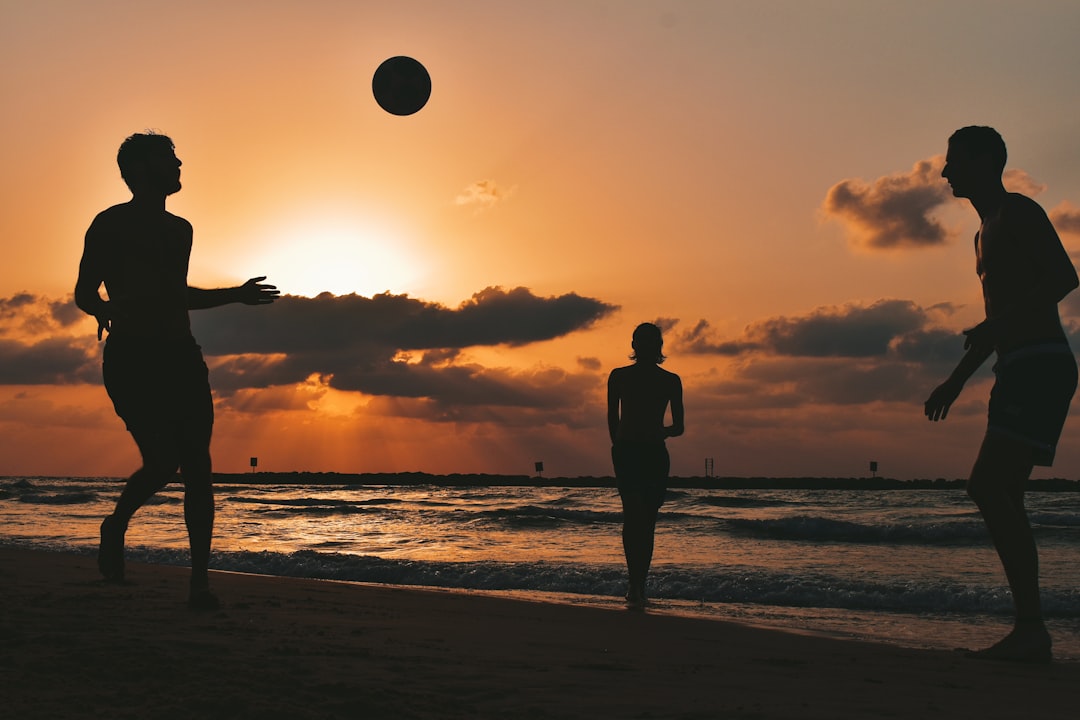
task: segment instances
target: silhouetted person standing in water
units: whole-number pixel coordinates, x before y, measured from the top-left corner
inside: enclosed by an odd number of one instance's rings
[[[987,430],[967,484],[968,492],[979,508],[1006,573],[1015,606],[1015,626],[1011,633],[992,647],[971,654],[979,658],[1047,663],[1051,658],[1051,638],[1045,626],[1040,605],[1037,549],[1024,504],[1024,488],[1034,465],[1050,466],[1077,382],[1077,366],[1059,319],[1057,304],[1079,284],[1075,269],[1042,207],[1024,195],[1006,192],[1001,180],[1007,153],[999,133],[988,127],[964,127],[950,137],[943,174],[956,196],[969,199],[982,221],[975,239],[976,270],[982,283],[986,320],[964,332],[966,353],[948,379],[931,393],[924,410],[930,421],[944,420],[966,381],[990,355],[996,353],[995,382],[990,395]]]
[[[684,430],[684,410],[680,376],[658,367],[664,361],[662,333],[656,325],[644,322],[635,329],[632,340],[634,364],[612,370],[608,382],[608,423],[614,468],[623,510],[623,526],[622,537],[629,578],[629,586],[626,601],[631,608],[639,608],[646,604],[645,585],[653,554],[655,525],[660,507],[664,501],[671,462],[664,439],[681,435]],[[664,422],[669,405],[673,424],[665,426]]]
[[[188,286],[187,276],[193,231],[189,222],[166,211],[166,197],[180,190],[180,165],[170,138],[156,134],[135,134],[123,141],[117,159],[121,174],[133,195],[130,201],[102,211],[88,228],[75,291],[76,304],[85,312],[97,318],[99,339],[108,331],[103,362],[104,383],[118,415],[124,420],[140,451],[143,466],[129,478],[112,514],[101,523],[98,566],[105,579],[118,582],[124,578],[124,536],[131,516],[180,470],[185,488],[184,515],[189,536],[192,572],[188,605],[194,609],[213,609],[219,604],[209,589],[208,570],[214,512],[210,449],[213,409],[207,369],[191,331],[188,311],[237,302],[252,305],[271,304],[279,294],[274,286],[260,284],[264,277],[254,278],[235,288],[206,290]],[[98,290],[104,284],[109,300],[103,300]]]

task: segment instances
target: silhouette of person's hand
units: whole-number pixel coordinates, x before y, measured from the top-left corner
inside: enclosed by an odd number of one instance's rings
[[[924,412],[930,421],[944,420],[947,416],[949,409],[959,395],[962,389],[962,384],[950,379],[938,386],[931,394],[924,404]]]
[[[111,332],[111,319],[103,315],[98,315],[96,318],[98,323],[97,336],[98,341],[102,340],[104,332]]]
[[[965,342],[964,346],[965,350],[969,349],[973,347],[991,349],[996,345],[1000,331],[1000,327],[997,321],[988,318],[974,327],[963,331],[965,338]]]
[[[260,284],[267,276],[258,276],[260,277],[251,278],[238,288],[239,292],[239,301],[244,304],[249,305],[256,305],[269,304],[275,301],[280,296],[280,292],[274,285],[264,284]]]

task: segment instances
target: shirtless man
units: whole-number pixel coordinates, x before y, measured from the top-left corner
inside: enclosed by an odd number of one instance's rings
[[[924,407],[930,421],[944,420],[966,381],[990,355],[996,353],[995,383],[990,395],[987,429],[967,485],[968,494],[978,505],[1006,574],[1015,605],[1015,627],[1005,638],[989,648],[970,654],[979,658],[1032,662],[1050,662],[1052,641],[1044,623],[1040,606],[1037,549],[1024,505],[1024,487],[1034,465],[1050,466],[1077,382],[1077,366],[1059,319],[1057,304],[1079,284],[1075,269],[1042,207],[1028,197],[1005,191],[1001,179],[1007,152],[999,133],[988,127],[964,127],[952,135],[942,173],[956,196],[969,199],[982,222],[975,239],[976,270],[982,283],[986,320],[964,332],[966,353],[948,379],[933,391]]]
[[[124,580],[124,536],[131,516],[180,470],[185,488],[184,514],[190,542],[191,570],[189,605],[192,609],[214,609],[219,603],[209,589],[208,570],[214,512],[210,451],[213,411],[207,368],[191,332],[188,311],[238,302],[251,305],[271,304],[279,294],[274,286],[260,284],[264,277],[254,278],[235,288],[206,290],[187,286],[187,275],[193,228],[187,221],[166,211],[166,197],[180,190],[180,161],[175,155],[172,141],[162,134],[135,134],[123,141],[117,159],[121,174],[132,193],[132,200],[99,213],[87,231],[75,292],[76,305],[98,320],[98,340],[108,331],[103,360],[104,383],[115,408],[135,440],[142,458],[142,467],[129,478],[113,512],[101,524],[98,566],[107,581]],[[98,290],[103,284],[109,300],[103,300]]]
[[[608,423],[614,468],[623,509],[622,537],[629,578],[629,586],[626,600],[629,607],[640,608],[646,604],[645,585],[653,553],[655,523],[665,496],[670,459],[665,442],[665,438],[678,436],[684,433],[684,411],[680,376],[658,367],[664,361],[661,331],[655,324],[643,323],[634,330],[632,342],[634,364],[614,369],[608,379]],[[665,427],[664,422],[669,404],[673,423]]]

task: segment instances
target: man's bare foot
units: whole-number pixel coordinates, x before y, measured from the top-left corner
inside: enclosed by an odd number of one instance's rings
[[[982,650],[968,652],[967,656],[975,659],[1030,663],[1049,663],[1052,659],[1052,639],[1042,622],[1028,625],[1019,624],[1002,640],[990,647]]]
[[[648,603],[643,588],[631,588],[628,592],[625,597],[626,604],[629,609],[635,610],[644,609]]]
[[[196,611],[210,611],[220,609],[220,601],[209,589],[205,588],[192,588],[189,595],[188,605],[189,609]]]

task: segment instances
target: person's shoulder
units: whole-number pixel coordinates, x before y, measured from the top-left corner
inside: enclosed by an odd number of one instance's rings
[[[681,382],[681,379],[678,374],[675,373],[664,368],[658,368],[660,371],[669,381],[674,382]]]
[[[179,228],[181,228],[188,232],[192,231],[193,227],[191,223],[183,217],[170,213],[166,213],[170,223]]]
[[[129,207],[127,203],[121,203],[107,208],[98,213],[93,220],[92,225],[110,224],[120,222],[128,215]]]
[[[1047,220],[1047,214],[1040,204],[1028,196],[1018,193],[1008,193],[1002,208],[1002,215],[1008,221],[1027,222]]]

